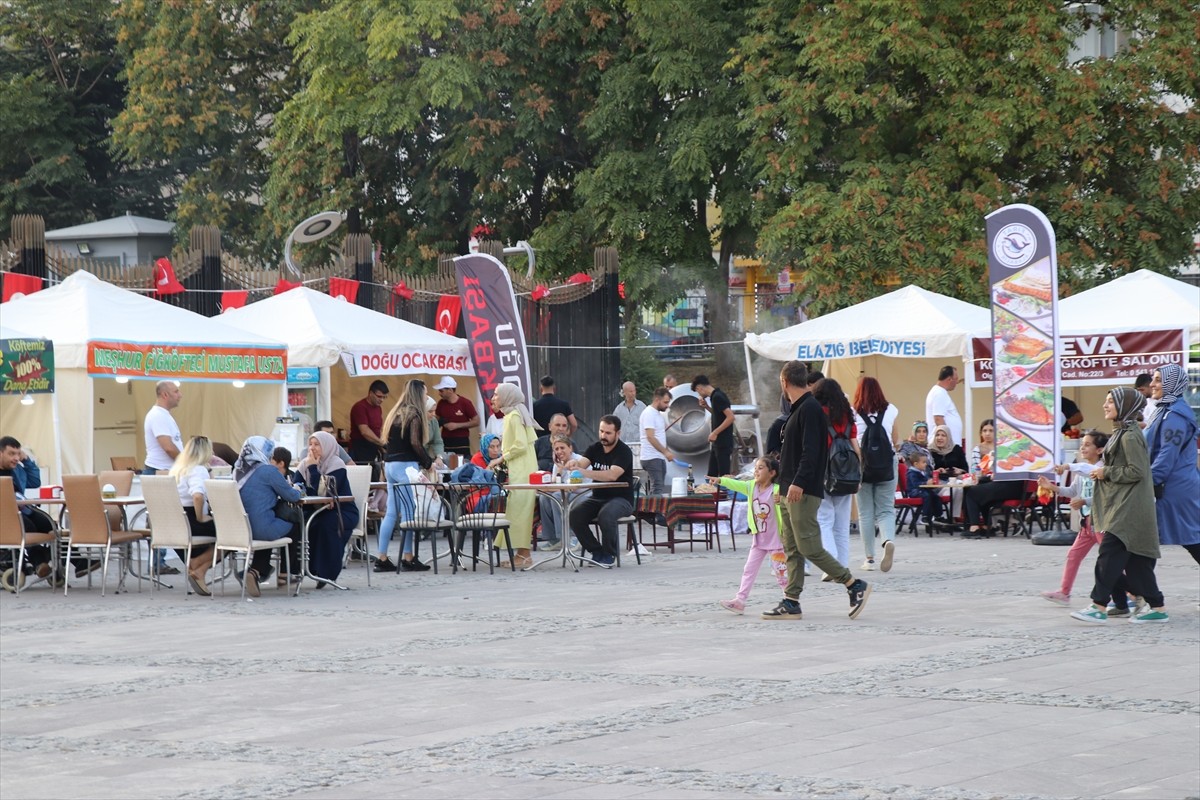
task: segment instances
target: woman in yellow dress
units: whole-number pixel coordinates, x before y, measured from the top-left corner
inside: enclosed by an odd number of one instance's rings
[[[503,414],[502,455],[508,470],[510,482],[524,482],[530,474],[537,471],[538,467],[534,446],[536,431],[540,427],[525,404],[525,397],[517,386],[502,382],[496,389],[491,400],[493,410]],[[534,508],[536,497],[533,491],[514,491],[508,497],[506,515],[511,525],[509,532],[515,552],[515,568],[523,568],[533,564],[530,553]],[[496,539],[496,547],[506,547],[503,531]],[[501,567],[511,566],[505,561]]]

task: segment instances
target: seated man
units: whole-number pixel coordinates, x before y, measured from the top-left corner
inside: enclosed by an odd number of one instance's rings
[[[554,435],[559,434],[569,436],[569,423],[566,416],[562,414],[554,414],[549,421],[549,436],[538,437],[535,441],[535,453],[538,463],[539,470],[548,472],[553,470],[554,462],[551,439]]]
[[[603,566],[614,565],[619,545],[617,520],[633,513],[634,492],[632,486],[608,488],[603,487],[602,482],[629,482],[633,473],[633,451],[619,438],[621,421],[611,414],[601,417],[598,430],[599,440],[588,448],[581,458],[568,461],[565,468],[581,470],[583,476],[597,482],[590,498],[575,505],[570,514],[570,526],[573,533],[594,562]],[[602,541],[597,541],[590,528],[591,522],[598,522]]]
[[[16,499],[24,499],[28,490],[36,489],[41,486],[40,471],[33,459],[24,452],[19,441],[10,436],[0,437],[0,477],[12,477]],[[54,524],[50,516],[40,509],[33,506],[20,506],[22,526],[26,532],[48,533],[54,531]],[[26,553],[27,563],[33,565],[35,574],[43,578],[49,576],[52,571],[50,546],[46,545],[36,545],[29,548]]]

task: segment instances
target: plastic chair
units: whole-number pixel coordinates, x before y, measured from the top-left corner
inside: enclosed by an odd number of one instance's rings
[[[128,470],[106,470],[99,473],[97,478],[100,489],[107,485],[113,485],[118,496],[129,496],[132,492],[132,485],[134,473]],[[122,507],[114,505],[106,504],[105,509],[109,519],[110,525],[114,530],[129,529],[133,527],[126,517]]]
[[[25,582],[23,569],[27,547],[45,544],[50,544],[52,554],[51,565],[58,564],[57,553],[58,538],[56,533],[26,532],[21,517],[21,513],[16,501],[13,477],[0,477],[0,549],[15,550],[17,554],[12,570],[11,590],[19,594]]]
[[[907,496],[907,465],[902,459],[897,466],[897,492],[901,495],[895,499],[896,517],[896,524],[895,533],[899,534],[903,528],[907,519],[909,523],[909,532],[918,537],[917,525],[924,502],[919,498],[911,498]],[[934,536],[931,527],[928,531],[930,537]]]
[[[190,522],[183,507],[175,478],[169,476],[143,476],[141,480],[143,495],[149,518],[151,539],[151,548],[176,548],[185,550],[185,570],[190,564],[194,545],[216,544],[216,538],[208,536],[192,536]],[[151,558],[151,594],[157,584],[157,559]],[[190,587],[187,593],[191,594]]]
[[[207,479],[205,486],[217,533],[212,564],[214,569],[221,551],[242,554],[245,560],[242,571],[242,600],[246,595],[246,582],[253,553],[265,549],[279,549],[279,569],[287,579],[282,589],[287,592],[292,584],[290,578],[290,567],[285,550],[292,540],[289,536],[274,540],[255,540],[235,481],[220,479]]]
[[[102,573],[102,597],[105,593],[109,560],[115,547],[122,562],[122,582],[130,560],[130,544],[149,538],[149,531],[135,531],[113,530],[110,524],[110,517],[102,500],[98,475],[68,475],[63,477],[64,493],[70,526],[66,532],[66,547],[62,564],[65,571],[70,562],[72,550],[103,550]],[[69,581],[64,580],[64,596],[69,592]],[[142,577],[138,575],[140,591]],[[88,572],[89,587],[92,574]]]
[[[346,557],[347,562],[351,551],[357,543],[361,548],[366,566],[368,588],[371,586],[371,567],[370,558],[365,556],[369,552],[367,535],[368,521],[368,514],[367,510],[370,494],[370,486],[372,469],[370,465],[352,465],[346,467],[348,480],[359,511],[359,522],[351,535]]]

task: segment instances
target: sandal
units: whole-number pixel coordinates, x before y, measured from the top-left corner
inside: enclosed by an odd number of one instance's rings
[[[516,556],[514,563],[516,569],[520,570],[533,566],[533,561],[532,556]]]

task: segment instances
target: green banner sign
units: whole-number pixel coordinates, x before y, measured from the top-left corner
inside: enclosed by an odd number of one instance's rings
[[[44,339],[12,338],[0,340],[0,394],[9,395],[41,394],[54,392],[54,355],[52,342]]]

